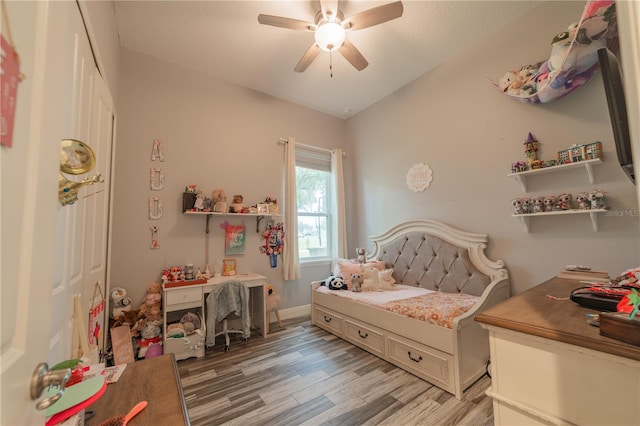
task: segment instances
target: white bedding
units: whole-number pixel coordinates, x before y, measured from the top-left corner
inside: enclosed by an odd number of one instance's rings
[[[317,291],[351,299],[358,302],[380,306],[384,305],[386,303],[393,301],[434,293],[434,291],[418,287],[399,284],[394,284],[394,290],[357,292],[340,290],[331,290],[324,286],[318,287]]]

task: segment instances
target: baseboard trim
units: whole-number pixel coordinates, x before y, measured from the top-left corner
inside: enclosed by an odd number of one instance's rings
[[[296,307],[278,310],[279,315],[281,320],[285,320],[295,318],[309,316],[311,315],[311,306],[309,303],[308,305],[296,306]],[[277,321],[274,312],[268,314],[268,318],[269,322],[273,322]]]

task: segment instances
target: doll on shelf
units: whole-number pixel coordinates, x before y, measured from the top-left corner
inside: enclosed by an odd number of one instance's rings
[[[243,201],[243,196],[238,194],[237,194],[233,196],[233,203],[230,205],[229,210],[230,213],[241,213],[246,212],[247,208],[244,206]]]

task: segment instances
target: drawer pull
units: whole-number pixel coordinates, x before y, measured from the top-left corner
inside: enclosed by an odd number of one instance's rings
[[[324,318],[325,322],[330,323],[332,319],[332,318],[325,315]]]
[[[361,338],[366,339],[368,337],[368,333],[364,333],[364,334],[359,330],[358,329],[358,333]]]
[[[420,363],[418,362],[422,361],[422,357],[421,355],[417,358],[413,358],[410,351],[408,351],[408,355],[411,360],[417,363]]]

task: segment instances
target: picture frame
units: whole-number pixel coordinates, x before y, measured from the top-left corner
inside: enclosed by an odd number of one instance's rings
[[[269,208],[268,204],[264,203],[258,203],[257,206],[257,213],[260,214],[269,214]]]
[[[235,276],[236,274],[236,259],[223,259],[222,264],[223,262],[223,266],[222,275],[225,276]]]

